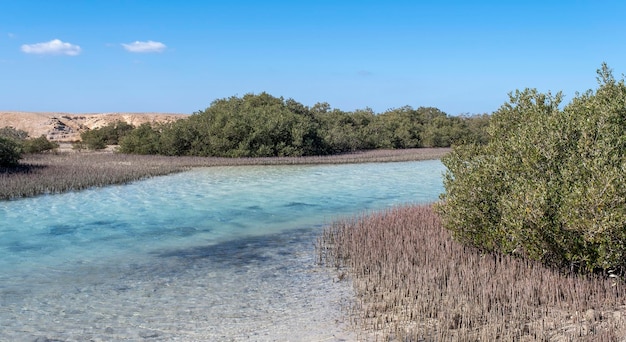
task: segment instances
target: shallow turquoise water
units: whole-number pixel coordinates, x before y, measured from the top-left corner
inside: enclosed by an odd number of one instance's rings
[[[304,340],[349,334],[336,322],[342,320],[337,301],[349,296],[349,287],[333,283],[332,274],[315,265],[313,243],[322,226],[335,218],[407,203],[434,202],[443,190],[441,177],[445,167],[438,161],[399,163],[304,166],[217,167],[200,169],[125,185],[0,203],[0,340],[25,340],[43,337],[65,340],[279,340],[288,335],[290,340]]]

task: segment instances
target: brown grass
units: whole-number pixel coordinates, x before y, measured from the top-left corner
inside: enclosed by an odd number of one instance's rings
[[[0,168],[0,200],[11,199],[53,193],[58,193],[114,184],[120,184],[148,177],[163,175],[186,170],[192,167],[200,167],[242,165],[278,165],[301,164],[329,164],[404,161],[438,159],[450,149],[425,148],[423,149],[389,150],[378,150],[331,156],[307,157],[257,158],[213,158],[128,155],[111,153],[69,153],[28,155],[21,162],[21,166],[16,168]]]
[[[372,333],[382,342],[392,339],[408,341],[623,341],[626,337],[626,285],[616,278],[587,277],[560,273],[532,262],[498,255],[485,255],[456,243],[441,225],[439,219],[430,206],[414,206],[406,206],[335,222],[325,229],[317,244],[321,263],[339,268],[339,278],[352,279],[357,297],[355,306],[349,309],[354,322],[360,330]]]

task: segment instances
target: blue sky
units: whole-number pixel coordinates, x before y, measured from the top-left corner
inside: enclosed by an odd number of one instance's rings
[[[545,92],[563,90],[567,103],[575,94],[596,87],[595,71],[606,61],[618,78],[626,71],[626,1],[398,1],[325,1],[255,1],[63,0],[0,0],[0,110],[53,111],[76,113],[116,112],[158,112],[189,113],[206,108],[216,99],[264,91],[311,106],[318,102],[328,102],[332,107],[348,111],[369,107],[378,112],[407,105],[414,107],[434,106],[452,115],[466,113],[491,113],[505,102],[510,91],[530,87]]]

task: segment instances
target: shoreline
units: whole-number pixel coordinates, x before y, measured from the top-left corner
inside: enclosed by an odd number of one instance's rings
[[[401,206],[345,219],[340,219],[325,227],[318,241],[317,250],[320,263],[334,269],[354,284],[356,305],[345,308],[359,330],[373,334],[380,340],[420,341],[424,340],[463,341],[481,340],[530,341],[538,340],[563,341],[622,341],[626,335],[626,308],[624,283],[612,278],[566,273],[527,259],[488,253],[460,244],[443,226],[432,204]]]
[[[75,191],[96,187],[123,184],[151,177],[160,176],[184,171],[198,167],[228,166],[279,165],[306,165],[399,162],[429,160],[439,159],[450,151],[450,148],[418,148],[416,149],[390,150],[373,150],[326,156],[286,157],[246,158],[198,157],[187,156],[179,157],[147,155],[133,155],[105,152],[88,152],[54,153],[27,155],[20,161],[20,166],[13,168],[0,168],[0,201]]]

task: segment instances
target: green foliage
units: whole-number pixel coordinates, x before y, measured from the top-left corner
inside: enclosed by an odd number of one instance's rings
[[[468,144],[456,147],[442,160],[448,169],[444,181],[446,191],[438,208],[445,225],[461,241],[488,251],[496,251],[529,257],[552,265],[582,271],[626,271],[626,114],[626,87],[623,80],[616,82],[606,64],[599,71],[599,89],[578,96],[561,110],[561,94],[542,94],[532,88],[510,94],[510,100],[493,114],[489,127],[489,142],[484,145]]]
[[[154,128],[155,134],[159,135],[159,149],[158,154],[173,156],[179,156],[191,154],[192,149],[192,145],[199,134],[190,120],[180,120],[175,123],[164,124]],[[121,146],[128,148],[125,143]]]
[[[437,108],[423,107],[416,109],[406,106],[377,115],[370,108],[349,112],[333,109],[326,103],[319,103],[310,108],[290,99],[277,98],[265,93],[253,94],[216,100],[207,109],[195,113],[187,119],[152,127],[149,135],[146,127],[141,133],[131,133],[132,138],[120,140],[121,151],[128,153],[155,153],[167,155],[183,155],[237,157],[300,156],[335,154],[339,153],[382,148],[395,149],[422,147],[446,147],[462,141],[484,142],[487,116],[475,117],[449,117]]]
[[[25,131],[16,129],[12,127],[4,127],[0,129],[0,166],[12,166],[17,165],[23,153],[39,153],[51,150],[57,148],[58,144],[51,142],[43,135],[37,138],[28,138],[28,133]]]
[[[96,129],[85,131],[81,134],[82,145],[78,147],[87,147],[88,149],[97,150],[104,149],[108,145],[115,145],[119,144],[119,140],[131,131],[133,130],[134,126],[122,121],[118,121],[113,123],[110,123],[106,126]]]
[[[323,154],[323,143],[317,132],[318,123],[308,108],[290,99],[286,101],[272,96],[265,92],[258,95],[248,94],[241,98],[234,97],[214,101],[206,110],[195,113],[185,120],[180,120],[173,123],[152,128],[150,135],[145,127],[141,134],[134,131],[129,135],[129,139],[122,139],[120,146],[122,152],[143,154],[147,151],[168,155],[184,155],[238,157],[294,156]],[[150,146],[147,150],[144,145]]]
[[[421,147],[424,120],[420,113],[425,108],[420,108],[416,110],[408,106],[397,109],[389,110],[372,118],[371,122],[366,129],[367,134],[365,136],[368,148],[375,148],[398,149]]]
[[[160,150],[159,145],[160,147],[159,141],[160,137],[157,131],[155,131],[149,123],[144,123],[121,138],[119,142],[120,146],[120,152],[132,154],[158,154]]]
[[[23,151],[26,153],[40,153],[50,151],[55,149],[59,147],[59,143],[49,141],[44,135],[39,136],[41,137],[35,138],[27,139],[23,141]]]
[[[7,138],[3,136],[0,136],[0,166],[16,166],[21,158],[22,150],[21,145],[16,141],[12,139]]]
[[[319,123],[320,128],[318,133],[323,142],[323,152],[327,154],[334,154],[372,148],[367,142],[367,133],[365,130],[374,119],[374,114],[368,109],[357,111],[353,113],[348,113],[337,109],[329,110],[326,104],[313,106],[319,108],[326,108],[322,111],[314,111],[313,114]]]
[[[217,100],[203,112],[197,113],[190,118],[191,123],[197,130],[197,140],[191,144],[194,148],[193,154],[235,157],[296,156],[308,155],[319,153],[320,139],[317,135],[316,127],[317,123],[312,116],[308,113],[308,109],[292,100],[285,101],[281,98],[275,98],[265,92],[258,95],[248,94],[241,98],[232,97],[228,99]]]

